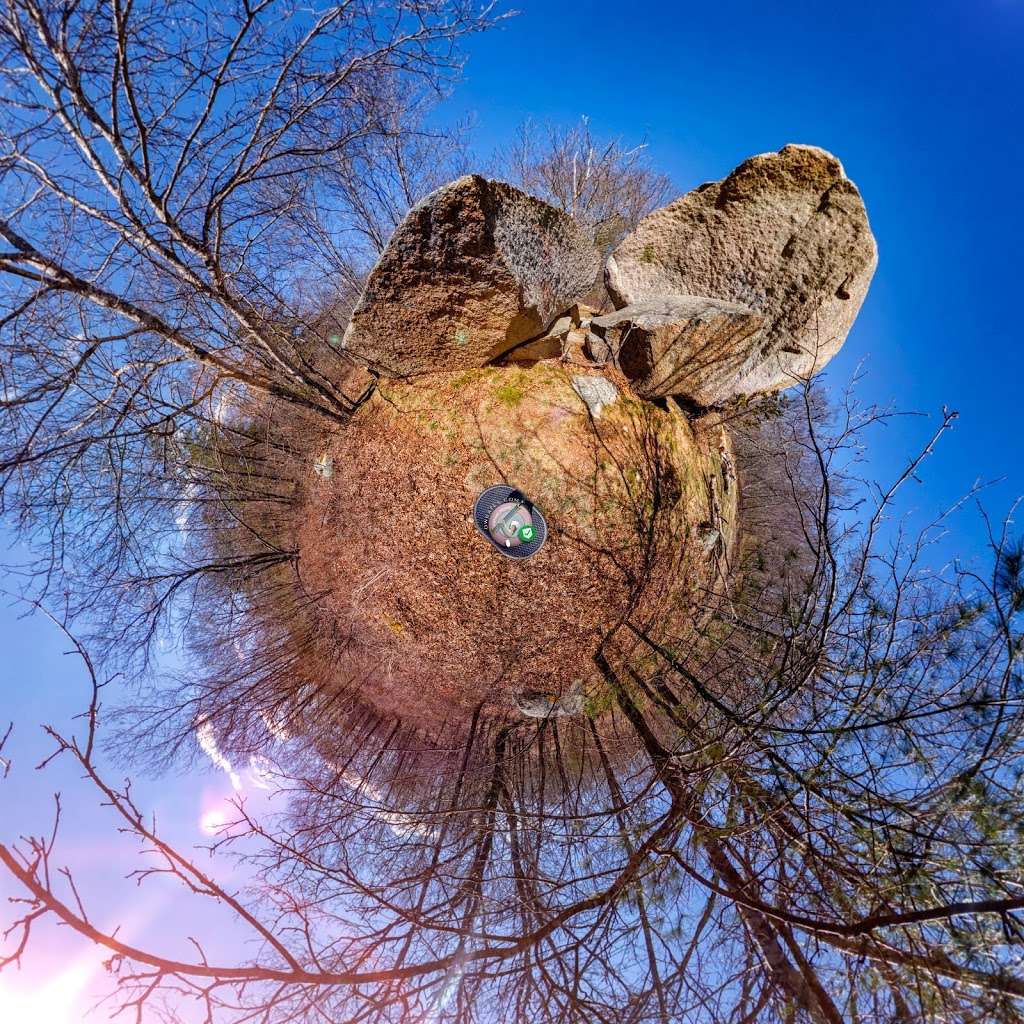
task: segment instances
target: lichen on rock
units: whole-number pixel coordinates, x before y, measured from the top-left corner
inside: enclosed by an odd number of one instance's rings
[[[398,228],[374,268],[345,333],[344,349],[384,376],[399,377],[482,366],[539,333],[593,284],[600,262],[590,237],[566,214],[506,184],[471,174],[441,187],[416,205]]]
[[[877,262],[877,250],[860,194],[835,157],[817,147],[788,145],[778,152],[750,157],[722,181],[705,184],[646,217],[608,259],[605,282],[617,308],[676,295],[702,296],[740,303],[762,316],[765,322],[755,345],[747,345],[739,355],[732,384],[725,390],[741,397],[788,388],[820,370],[840,349],[865,296]]]

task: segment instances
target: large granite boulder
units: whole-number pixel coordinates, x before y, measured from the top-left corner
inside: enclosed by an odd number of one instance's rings
[[[463,177],[435,191],[411,210],[382,254],[353,313],[344,338],[345,349],[384,376],[405,377],[422,373],[480,367],[543,331],[550,322],[592,286],[600,261],[592,242],[569,216],[506,184],[474,175]]]
[[[863,301],[877,262],[877,251],[860,194],[835,157],[816,147],[789,145],[778,152],[756,156],[744,162],[722,181],[705,184],[645,218],[609,257],[605,281],[617,308],[675,294],[711,297],[744,304],[765,318],[757,344],[736,355],[733,394],[745,395],[782,389],[820,369],[840,349]]]
[[[602,356],[615,362],[639,396],[646,398],[676,396],[703,407],[722,405],[737,396],[737,386],[749,361],[759,347],[763,317],[741,304],[704,297],[675,295],[637,303],[590,321],[591,350],[603,345]]]

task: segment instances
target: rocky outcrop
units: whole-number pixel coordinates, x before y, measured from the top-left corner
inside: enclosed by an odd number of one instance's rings
[[[545,330],[546,326],[591,287],[600,261],[590,239],[569,216],[506,184],[474,175],[456,180],[431,194],[411,210],[375,266],[345,334],[344,349],[384,376],[405,377],[422,373],[480,367]]]
[[[861,196],[835,156],[815,147],[788,145],[778,152],[749,158],[721,182],[706,184],[646,217],[609,257],[605,283],[618,308],[676,295],[701,296],[741,303],[763,317],[764,323],[755,345],[750,337],[741,337],[744,348],[731,359],[736,378],[733,386],[716,392],[746,395],[782,389],[820,369],[841,347],[862,303],[877,262],[877,252]]]
[[[557,319],[542,336],[530,340],[507,353],[501,362],[531,364],[543,359],[560,358],[577,361],[574,357],[582,355],[589,325],[596,312],[593,308],[577,302],[562,316]]]
[[[538,691],[526,691],[515,695],[515,704],[520,713],[525,717],[545,719],[556,717],[576,716],[584,713],[586,706],[586,699],[579,681],[571,686],[566,694],[560,697]]]
[[[598,362],[613,361],[629,380],[635,393],[645,398],[676,396],[703,407],[718,406],[736,397],[743,370],[757,354],[763,317],[743,305],[705,297],[673,296],[640,302],[591,321],[589,351]]]

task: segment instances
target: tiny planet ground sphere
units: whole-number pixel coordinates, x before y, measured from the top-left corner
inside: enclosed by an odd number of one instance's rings
[[[861,196],[835,156],[811,146],[789,145],[745,161],[721,182],[707,184],[642,218],[605,260],[602,296],[591,300],[600,261],[593,238],[567,215],[508,185],[471,174],[434,191],[411,210],[378,260],[346,328],[341,348],[358,369],[350,383],[354,415],[318,451],[299,498],[297,540],[304,609],[301,673],[361,707],[430,729],[487,715],[544,715],[602,706],[602,680],[652,670],[634,628],[655,639],[685,637],[691,625],[715,610],[737,546],[737,477],[726,421],[740,407],[791,386],[822,368],[840,348],[864,298],[878,257]],[[546,519],[547,541],[526,559],[526,531],[537,528],[520,505],[496,503],[482,523],[474,519],[474,501],[499,482],[530,498]]]
[[[661,407],[636,398],[622,385],[617,399],[594,418],[565,366],[546,360],[527,367],[490,367],[381,383],[334,442],[332,476],[310,474],[300,537],[304,587],[324,597],[317,603],[319,656],[338,680],[359,679],[359,697],[383,714],[417,715],[427,726],[482,703],[487,714],[516,714],[516,695],[578,686],[600,644],[615,653],[626,641],[615,632],[626,611],[667,625],[706,598],[716,570],[701,549],[701,533],[715,520],[724,538],[733,535],[736,496],[725,469],[729,441],[721,425],[691,420],[670,404]],[[481,537],[472,515],[475,499],[496,480],[514,481],[546,519],[548,542],[528,560],[498,559]],[[487,529],[508,532],[511,508],[498,505],[488,517]],[[330,524],[359,524],[358,529],[332,530]],[[513,517],[521,526],[529,521],[520,508]]]

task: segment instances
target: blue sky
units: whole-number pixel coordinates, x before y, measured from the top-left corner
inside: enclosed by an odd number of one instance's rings
[[[524,14],[469,44],[467,74],[445,108],[445,116],[475,115],[477,144],[484,153],[503,143],[526,116],[568,123],[586,114],[597,132],[649,143],[652,163],[671,176],[682,191],[724,175],[745,157],[793,142],[813,143],[834,151],[863,192],[880,250],[880,265],[860,319],[829,374],[838,383],[848,378],[860,360],[868,359],[863,398],[934,414],[945,403],[961,411],[961,419],[930,465],[912,500],[929,511],[954,499],[977,478],[1004,480],[985,499],[997,517],[1024,488],[1018,446],[1024,428],[1019,317],[1024,226],[1019,183],[1024,177],[1023,78],[1024,4],[1021,0],[848,4],[735,2],[700,3],[522,2]],[[88,825],[96,800],[79,808],[73,775],[45,778],[30,770],[36,756],[48,749],[35,727],[42,718],[64,720],[85,696],[82,673],[60,656],[67,644],[47,622],[18,620],[18,611],[0,601],[0,733],[10,718],[18,722],[15,774],[0,790],[2,838],[45,822],[47,796],[59,785],[67,788],[70,839],[108,861],[104,839],[93,844]],[[198,843],[198,816],[231,792],[224,776],[209,772],[148,782],[144,794],[163,807],[169,829]],[[932,429],[933,420],[902,419],[873,439],[872,468],[883,477],[901,469],[907,454]],[[977,522],[966,517],[951,545],[969,556],[981,550]],[[158,901],[138,906],[165,925],[166,908]]]
[[[5,595],[0,600],[0,736],[12,720],[15,727],[5,752],[12,762],[10,776],[0,783],[0,842],[7,844],[23,835],[48,835],[52,827],[56,793],[61,795],[61,825],[54,866],[71,865],[91,916],[100,927],[121,927],[120,936],[128,942],[147,943],[183,958],[193,955],[185,936],[195,935],[207,945],[211,959],[224,961],[238,955],[241,929],[235,930],[231,914],[184,894],[177,884],[155,877],[140,887],[124,878],[130,871],[156,862],[140,854],[139,844],[117,834],[118,821],[65,755],[40,772],[35,766],[55,750],[55,743],[43,733],[42,724],[49,724],[66,736],[81,734],[81,721],[75,720],[89,701],[89,681],[84,667],[56,626],[40,614],[27,615]],[[83,1013],[110,989],[99,955],[67,930],[48,924],[39,929],[20,970],[0,973],[0,1021],[33,1020],[40,1024],[80,1024],[84,1020],[107,1021],[104,1009],[87,1018]],[[141,808],[155,816],[160,835],[174,843],[222,881],[232,878],[230,864],[211,861],[198,847],[211,839],[202,826],[208,815],[229,814],[233,790],[226,774],[202,763],[185,773],[173,770],[158,778],[133,776],[133,792]],[[22,895],[5,871],[0,876],[1,922],[9,923],[8,896]],[[128,772],[102,758],[108,781],[118,786]],[[247,785],[242,795],[262,807],[261,794]],[[0,530],[0,545],[9,538],[8,532]],[[186,1011],[183,1020],[202,1019]]]
[[[934,415],[945,402],[962,416],[927,471],[927,483],[912,500],[930,509],[959,496],[976,479],[1007,478],[985,500],[998,516],[1024,488],[1017,441],[1023,432],[1021,325],[1013,310],[1022,291],[1024,218],[1018,184],[1024,177],[1024,8],[1022,0],[970,0],[849,4],[724,0],[714,3],[548,2],[519,4],[522,14],[470,44],[466,80],[453,94],[450,112],[476,115],[478,144],[484,153],[506,141],[515,125],[527,117],[569,122],[587,114],[595,130],[631,141],[647,140],[653,165],[671,176],[681,192],[723,176],[746,157],[794,142],[817,144],[836,153],[864,195],[881,258],[868,300],[843,351],[829,369],[833,382],[845,381],[865,358],[869,376],[859,391],[864,398]],[[931,430],[932,421],[906,420],[875,436],[871,468],[883,478],[904,466],[906,454]],[[977,529],[965,522],[965,547],[976,544]]]

